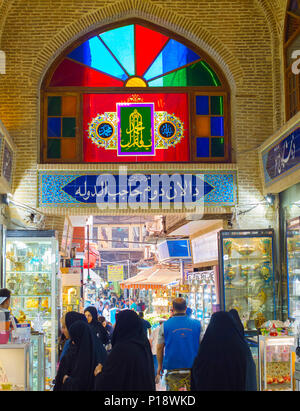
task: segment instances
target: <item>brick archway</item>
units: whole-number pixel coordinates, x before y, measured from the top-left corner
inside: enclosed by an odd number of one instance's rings
[[[131,18],[138,18],[163,27],[183,37],[192,42],[210,56],[218,65],[223,72],[231,89],[231,93],[235,94],[236,89],[243,78],[243,70],[236,57],[228,50],[224,46],[218,39],[206,30],[191,22],[188,18],[179,16],[171,11],[162,8],[153,4],[147,0],[121,0],[120,2],[104,7],[81,18],[75,22],[67,26],[56,35],[38,54],[32,65],[29,76],[32,82],[37,82],[39,88],[48,69],[53,62],[62,52],[67,47],[85,34],[97,28],[113,23]]]

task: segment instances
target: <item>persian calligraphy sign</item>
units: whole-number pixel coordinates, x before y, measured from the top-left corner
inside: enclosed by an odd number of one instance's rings
[[[300,167],[300,128],[298,123],[298,125],[281,136],[270,146],[261,152],[265,185],[269,186],[272,184]]]
[[[115,208],[124,209],[135,206],[144,209],[166,207],[170,204],[175,208],[186,209],[188,205],[196,205],[200,203],[206,206],[234,206],[236,202],[236,171],[212,172],[177,174],[161,174],[157,173],[147,174],[128,172],[124,172],[117,174],[110,174],[106,173],[100,174],[76,173],[64,171],[58,171],[40,170],[38,178],[39,192],[39,207],[99,207],[103,209],[107,206],[115,205]]]
[[[154,129],[154,103],[117,103],[118,123],[118,156],[131,155],[155,155]]]

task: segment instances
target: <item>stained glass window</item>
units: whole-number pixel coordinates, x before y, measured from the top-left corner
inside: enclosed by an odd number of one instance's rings
[[[50,82],[50,86],[68,86],[72,85],[90,87],[122,87],[128,84],[128,80],[133,77],[142,78],[145,83],[152,87],[169,87],[220,86],[221,83],[216,73],[202,57],[190,48],[178,41],[148,28],[143,27],[137,24],[132,24],[97,34],[84,42],[67,54],[55,71]]]
[[[63,158],[71,161],[76,159],[76,132],[77,100],[77,96],[48,96],[46,101],[47,107],[47,158],[60,160],[59,159]]]
[[[196,114],[195,118],[196,140],[196,158],[223,158],[225,155],[225,139],[224,110],[224,96],[219,96],[215,95],[211,96],[203,95],[196,95],[195,100]]]
[[[150,162],[229,161],[227,118],[228,114],[228,88],[223,77],[206,55],[164,31],[157,30],[147,25],[133,23],[100,32],[95,31],[58,58],[45,81],[44,94],[44,112],[42,154],[44,162]],[[127,131],[135,129],[141,131],[133,137]]]

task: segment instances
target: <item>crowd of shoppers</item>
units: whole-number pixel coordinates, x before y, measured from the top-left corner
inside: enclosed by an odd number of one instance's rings
[[[250,350],[245,340],[243,325],[236,310],[214,313],[201,341],[201,323],[190,316],[184,298],[178,298],[173,301],[172,312],[169,319],[161,319],[159,326],[150,332],[151,326],[143,317],[142,302],[131,300],[126,307],[118,311],[114,327],[105,316],[105,303],[99,302],[98,306],[85,307],[84,314],[69,312],[61,319],[62,331],[65,336],[65,342],[61,355],[54,387],[56,391],[96,390],[101,391],[154,391],[163,377],[166,383],[166,389],[172,391],[201,391],[205,390],[218,391],[256,391],[256,367]]]

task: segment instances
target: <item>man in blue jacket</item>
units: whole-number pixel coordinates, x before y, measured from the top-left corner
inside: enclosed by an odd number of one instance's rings
[[[160,328],[157,347],[157,354],[158,366],[156,380],[158,382],[163,370],[166,370],[166,378],[167,390],[171,391],[190,390],[190,381],[191,369],[199,348],[201,329],[200,321],[191,318],[186,315],[186,301],[182,298],[178,298],[173,301],[173,316],[163,323]]]

